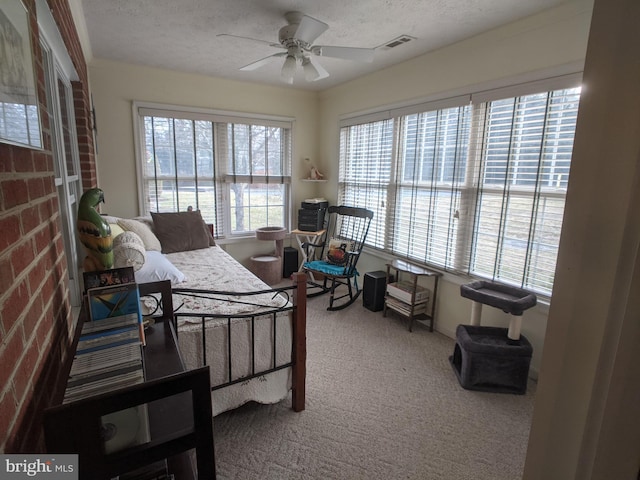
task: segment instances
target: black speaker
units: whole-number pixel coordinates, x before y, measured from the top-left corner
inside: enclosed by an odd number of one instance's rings
[[[298,249],[291,247],[284,247],[283,252],[283,278],[287,278],[291,276],[294,272],[298,271]]]
[[[299,210],[298,219],[298,229],[304,231],[312,231],[314,232],[324,229],[325,209],[319,209],[313,210],[304,208]]]
[[[365,273],[362,297],[363,297],[363,306],[372,311],[379,311],[383,309],[386,286],[386,271],[374,271]]]

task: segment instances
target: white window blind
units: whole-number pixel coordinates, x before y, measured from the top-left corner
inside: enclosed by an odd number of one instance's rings
[[[388,210],[387,206],[392,178],[392,163],[394,143],[394,123],[391,119],[371,123],[361,124],[343,128],[340,137],[340,174],[339,187],[340,191],[339,204],[365,207],[373,211],[374,215],[367,238],[367,243],[381,249],[385,248],[386,219],[388,215]]]
[[[220,124],[218,128],[218,141],[219,151],[226,153],[224,160],[224,180],[230,192],[229,202],[231,206],[229,222],[231,232],[235,234],[253,230],[263,226],[286,226],[288,217],[288,204],[290,177],[290,137],[289,130],[273,126],[238,124]]]
[[[216,168],[215,163],[213,123],[206,121],[146,115],[142,118],[144,129],[144,159],[141,170],[144,213],[155,212],[169,212],[186,211],[189,206],[200,210],[206,222],[215,224],[215,232],[222,233],[223,227],[216,207],[223,198],[215,181]]]
[[[371,122],[345,121],[341,129],[339,190],[341,203],[373,209],[375,215],[367,242],[371,246],[413,261],[524,287],[550,296],[561,227],[579,99],[579,87],[533,93],[541,84],[521,86],[526,94],[502,99],[497,91],[483,92],[481,97],[494,99],[483,102],[459,102],[452,107],[442,103],[422,106],[428,110],[417,113],[406,107],[410,113]],[[576,76],[565,79],[565,84],[576,85]],[[554,87],[563,82],[556,78],[552,82]]]
[[[473,246],[470,273],[531,289],[547,295],[551,294],[564,207],[579,100],[579,89],[567,89],[488,102],[484,108],[478,108],[476,122],[483,127],[477,131],[483,137],[474,139],[482,145],[479,166],[478,192],[473,233]]]
[[[455,264],[458,227],[456,212],[459,208],[464,186],[470,121],[470,106],[439,110],[406,116],[399,119],[399,128],[401,140],[398,158],[395,199],[389,222],[393,231],[391,248],[393,252],[402,256],[447,268],[454,268]]]
[[[264,226],[288,226],[291,165],[291,124],[280,120],[250,119],[227,114],[223,115],[208,114],[202,111],[186,111],[140,107],[137,112],[142,138],[139,166],[143,213],[184,211],[190,206],[201,210],[204,220],[214,224],[217,237],[246,234]]]

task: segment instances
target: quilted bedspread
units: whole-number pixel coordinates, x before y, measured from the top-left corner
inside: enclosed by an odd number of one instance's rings
[[[213,298],[194,297],[175,294],[173,300],[176,313],[192,312],[205,315],[210,312],[230,316],[226,318],[206,319],[206,362],[210,367],[212,387],[229,381],[229,365],[231,361],[231,380],[251,375],[253,357],[251,345],[252,331],[255,338],[255,370],[259,371],[274,367],[272,346],[275,340],[276,348],[276,365],[288,363],[291,358],[292,326],[291,312],[282,312],[275,315],[259,315],[263,311],[287,305],[289,300],[284,296],[267,293],[253,296],[227,295],[217,295]],[[270,288],[217,245],[204,249],[168,254],[167,258],[187,276],[185,281],[172,287],[206,289],[228,292],[245,292],[266,290]],[[214,415],[237,407],[249,401],[264,403],[275,403],[287,397],[291,384],[291,369],[287,368],[216,390],[212,392],[212,403]],[[180,350],[187,368],[195,368],[204,364],[204,356],[201,335],[202,322],[201,317],[178,317],[178,338]],[[245,318],[231,318],[232,315],[254,314],[253,320]],[[228,339],[231,335],[231,360],[228,354]]]

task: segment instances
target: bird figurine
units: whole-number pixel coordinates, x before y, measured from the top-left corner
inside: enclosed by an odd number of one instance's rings
[[[104,201],[104,194],[102,190],[98,188],[93,188],[86,191],[81,197],[78,208],[77,225],[80,240],[87,251],[87,256],[84,260],[83,265],[84,271],[100,271],[113,268],[114,261],[113,248],[113,243],[111,233],[111,229],[108,223],[100,214],[97,209],[100,203]]]

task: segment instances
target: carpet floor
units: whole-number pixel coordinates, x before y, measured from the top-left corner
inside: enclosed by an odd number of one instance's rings
[[[535,383],[530,381],[525,396],[469,391],[460,386],[448,360],[453,351],[455,341],[419,325],[409,333],[406,320],[392,313],[372,312],[364,308],[360,300],[343,311],[326,312],[327,296],[308,300],[306,410],[299,413],[292,412],[290,397],[275,405],[249,404],[214,418],[215,453],[218,478],[243,480],[370,479],[516,480],[522,476],[535,394]]]

